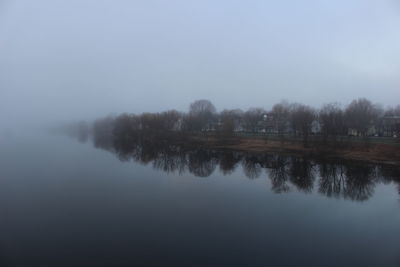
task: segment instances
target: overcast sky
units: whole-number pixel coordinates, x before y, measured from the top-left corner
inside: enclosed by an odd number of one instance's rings
[[[219,110],[226,108],[270,107],[281,100],[297,101],[317,107],[329,102],[336,101],[346,104],[354,98],[365,97],[386,105],[400,104],[400,0],[310,0],[304,1],[284,0],[274,1],[196,0],[92,1],[86,0],[44,1],[38,0],[14,1],[0,0],[0,119],[34,120],[40,118],[53,120],[69,118],[92,118],[110,113],[156,111],[174,108],[185,111],[194,99],[209,98]]]

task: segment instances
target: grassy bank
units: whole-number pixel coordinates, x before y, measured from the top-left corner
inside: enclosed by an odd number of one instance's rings
[[[384,139],[380,139],[384,142],[379,142],[375,139],[347,138],[336,140],[325,141],[311,137],[305,145],[302,139],[284,137],[258,136],[233,136],[211,135],[193,135],[185,142],[193,142],[193,145],[199,145],[217,149],[228,149],[252,152],[275,152],[289,154],[304,155],[331,158],[339,158],[343,159],[356,160],[395,165],[400,165],[400,144],[396,142],[389,143]]]

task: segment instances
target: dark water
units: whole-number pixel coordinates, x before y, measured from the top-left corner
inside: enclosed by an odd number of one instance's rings
[[[327,162],[320,160],[277,155],[241,153],[228,151],[189,150],[178,147],[147,144],[139,146],[101,144],[81,143],[63,136],[33,134],[29,136],[10,136],[0,138],[0,266],[270,266],[400,266],[400,219],[399,170],[388,167],[350,162]]]

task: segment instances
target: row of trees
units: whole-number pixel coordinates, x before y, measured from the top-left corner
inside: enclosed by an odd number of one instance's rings
[[[161,133],[165,134],[169,132],[216,132],[228,135],[237,132],[259,132],[272,133],[280,135],[290,135],[301,136],[306,143],[310,134],[318,134],[326,138],[342,135],[354,134],[360,136],[368,136],[372,128],[379,129],[385,126],[383,118],[400,116],[400,106],[384,110],[380,105],[374,104],[365,98],[361,98],[351,102],[347,107],[343,108],[337,103],[327,104],[318,109],[303,104],[283,102],[274,105],[270,111],[262,108],[251,108],[245,112],[239,109],[225,110],[218,113],[214,105],[208,100],[198,100],[189,105],[189,112],[185,113],[174,110],[157,113],[144,113],[139,115],[131,114],[123,114],[116,117],[110,117],[98,120],[94,123],[94,128],[102,131],[95,131],[107,135],[112,134],[128,138],[140,133]],[[394,123],[390,129],[392,135],[399,133],[399,124]]]

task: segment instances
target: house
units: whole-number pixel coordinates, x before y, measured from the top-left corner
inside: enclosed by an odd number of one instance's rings
[[[366,129],[366,133],[365,131],[366,136],[374,136],[378,134],[378,132],[375,126],[376,125],[371,125]],[[348,128],[348,136],[363,136],[363,133],[360,131],[354,128]]]
[[[381,121],[381,123],[379,131],[379,135],[384,136],[390,137],[399,136],[400,132],[400,116],[384,116]]]
[[[313,120],[312,124],[311,125],[311,133],[313,134],[317,134],[321,133],[321,125],[319,121],[317,120]]]

